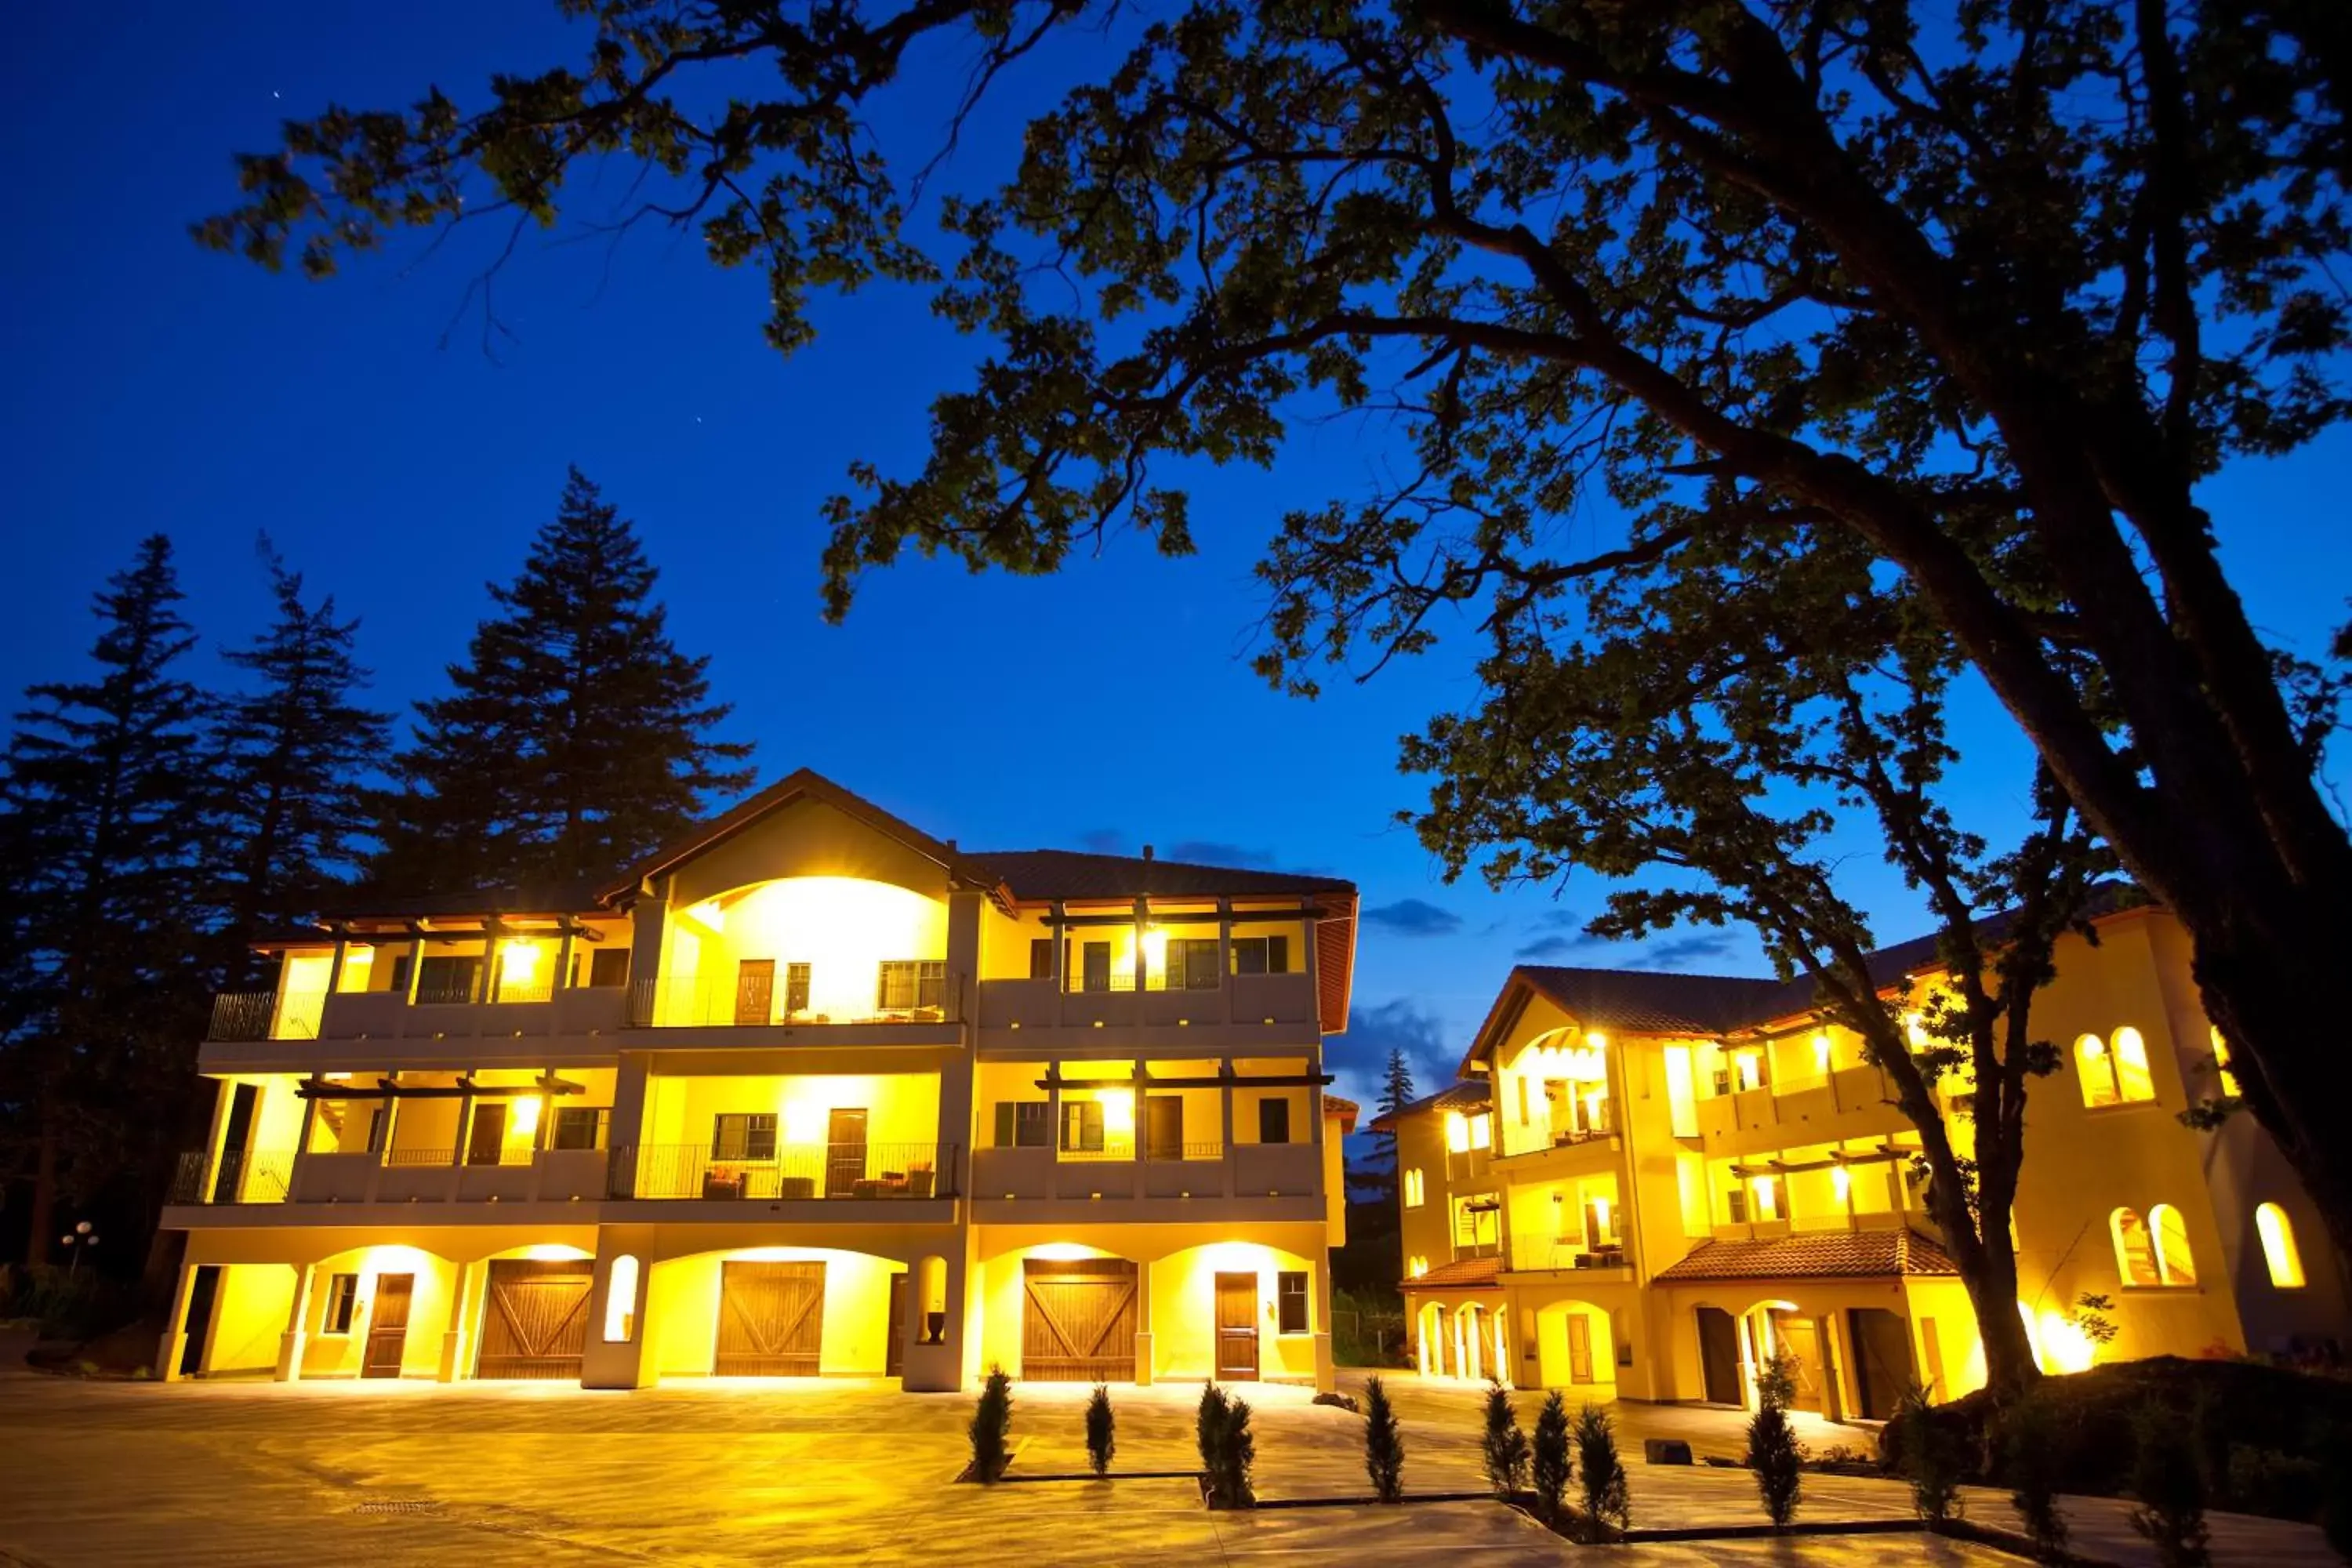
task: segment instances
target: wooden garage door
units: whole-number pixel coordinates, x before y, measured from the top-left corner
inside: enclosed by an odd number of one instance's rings
[[[816,1376],[820,1369],[825,1265],[822,1262],[723,1262],[715,1374],[730,1376]]]
[[[1135,1378],[1136,1265],[1118,1258],[1054,1261],[1024,1259],[1024,1316],[1022,1373],[1028,1380],[1059,1382],[1132,1382]]]
[[[578,1379],[585,1343],[593,1266],[589,1259],[537,1260],[507,1259],[490,1262],[476,1375],[484,1379]]]

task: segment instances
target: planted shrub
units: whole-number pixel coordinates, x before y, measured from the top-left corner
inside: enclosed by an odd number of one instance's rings
[[[2133,1417],[2134,1454],[2129,1489],[2139,1503],[2129,1515],[2134,1529],[2149,1542],[2163,1568],[2202,1568],[2210,1562],[2205,1520],[2206,1486],[2193,1434],[2178,1415],[2153,1400],[2142,1405]]]
[[[2069,1529],[2058,1507],[2056,1479],[2061,1443],[2056,1413],[2049,1399],[2031,1394],[2011,1405],[2002,1417],[2000,1429],[2003,1467],[2012,1485],[2011,1499],[2040,1560],[2053,1563],[2064,1560]]]
[[[1230,1418],[1230,1402],[1224,1392],[1212,1381],[1206,1383],[1196,1411],[1196,1444],[1202,1465],[1202,1471],[1214,1503],[1217,1479],[1223,1473],[1225,1436]]]
[[[1619,1455],[1611,1415],[1601,1407],[1587,1403],[1580,1407],[1573,1433],[1586,1530],[1586,1540],[1596,1542],[1605,1540],[1612,1530],[1621,1533],[1630,1527],[1630,1499],[1627,1475]]]
[[[1563,1521],[1564,1497],[1570,1479],[1570,1432],[1562,1395],[1556,1390],[1549,1394],[1537,1419],[1532,1444],[1531,1470],[1537,1513],[1545,1522],[1557,1528]]]
[[[1508,1392],[1498,1379],[1491,1379],[1486,1401],[1483,1458],[1488,1480],[1499,1498],[1507,1500],[1526,1489],[1530,1449],[1527,1436],[1518,1423]]]
[[[1213,1507],[1244,1508],[1255,1502],[1250,1480],[1254,1461],[1254,1438],[1249,1429],[1250,1407],[1211,1382],[1205,1385],[1196,1415],[1196,1440]]]
[[[1000,1479],[1008,1462],[1008,1439],[1012,1401],[1010,1378],[1000,1366],[992,1366],[979,1398],[968,1430],[971,1447],[971,1473],[973,1479],[984,1484],[992,1484]]]
[[[1367,1379],[1364,1393],[1366,1424],[1365,1461],[1367,1473],[1380,1502],[1393,1503],[1401,1500],[1404,1448],[1394,1412],[1387,1395],[1382,1379],[1376,1375]]]
[[[1793,1364],[1784,1352],[1776,1352],[1757,1378],[1762,1408],[1748,1423],[1748,1462],[1754,1474],[1765,1510],[1776,1527],[1785,1527],[1793,1518],[1801,1499],[1802,1452],[1788,1419],[1787,1409],[1794,1392]]]
[[[1092,1468],[1097,1477],[1106,1476],[1115,1452],[1115,1417],[1107,1386],[1097,1384],[1093,1390],[1085,1415],[1086,1441]]]
[[[1899,1452],[1899,1468],[1911,1489],[1916,1514],[1932,1526],[1945,1522],[1959,1512],[1960,1488],[1968,1459],[1956,1427],[1927,1419],[1930,1405],[1926,1388],[1912,1382],[1898,1398],[1895,1418],[1906,1424],[1907,1439]]]

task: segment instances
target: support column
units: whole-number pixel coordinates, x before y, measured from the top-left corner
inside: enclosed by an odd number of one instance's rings
[[[349,942],[348,934],[338,931],[337,938],[331,952],[330,973],[326,987],[326,994],[332,995],[339,993],[346,963]],[[322,1003],[322,1022],[324,1003]]]
[[[1336,1373],[1333,1351],[1333,1300],[1328,1247],[1318,1247],[1314,1254],[1316,1260],[1313,1277],[1309,1321],[1313,1334],[1316,1386],[1320,1393],[1336,1393]]]
[[[301,1117],[295,1153],[298,1160],[310,1152],[318,1103],[316,1098],[303,1097],[302,1101]],[[323,1084],[321,1074],[315,1072],[310,1076],[310,1086],[315,1090]]]
[[[461,1096],[456,1127],[451,1163],[453,1167],[462,1167],[465,1163],[466,1151],[475,1103],[474,1095],[469,1091]]]
[[[608,1226],[601,1227],[591,1290],[582,1386],[595,1389],[626,1389],[652,1386],[658,1381],[658,1366],[649,1350],[653,1336],[647,1310],[655,1258],[655,1227],[644,1226]],[[614,1313],[612,1301],[616,1261],[625,1257],[634,1259],[634,1283],[625,1312]]]
[[[1229,1026],[1234,1021],[1234,993],[1233,931],[1234,920],[1230,899],[1220,899],[1217,902],[1219,927],[1219,964],[1221,1004],[1221,1021]]]
[[[551,978],[551,992],[570,989],[570,974],[575,951],[576,928],[573,922],[567,918],[561,928],[561,937],[554,972]]]
[[[928,1314],[934,1310],[943,1313],[940,1338],[938,1343],[925,1343],[921,1333],[911,1336],[904,1352],[901,1388],[907,1392],[956,1392],[962,1386],[972,1324],[966,1302],[976,1294],[971,1288],[972,1266],[969,1254],[961,1248],[915,1261],[908,1292],[909,1309],[922,1329],[928,1329]],[[933,1279],[938,1285],[940,1307],[929,1307]],[[936,1274],[925,1267],[936,1263]]]
[[[1453,1323],[1454,1373],[1456,1377],[1467,1378],[1468,1365],[1465,1328],[1465,1315],[1457,1305],[1447,1310]]]
[[[273,1374],[275,1381],[283,1382],[298,1381],[301,1375],[301,1366],[307,1338],[306,1329],[316,1271],[316,1264],[295,1265],[297,1279],[286,1330],[282,1334]]]
[[[1134,1354],[1136,1383],[1139,1387],[1152,1384],[1155,1360],[1156,1338],[1153,1321],[1151,1288],[1152,1262],[1145,1260],[1137,1262],[1137,1331],[1134,1337]]]
[[[1219,1065],[1221,1104],[1222,1195],[1230,1198],[1234,1194],[1236,1153],[1234,1143],[1234,1069],[1231,1058],[1220,1058]]]
[[[416,1003],[426,942],[425,934],[421,930],[413,931],[410,942],[404,1000],[407,1005],[413,1007]]]
[[[451,1383],[459,1380],[468,1361],[470,1308],[475,1284],[486,1272],[486,1265],[478,1262],[459,1263],[454,1279],[436,1374],[437,1382]]]
[[[1507,1327],[1507,1309],[1497,1308],[1491,1314],[1493,1321],[1493,1359],[1490,1374],[1508,1386],[1513,1384],[1513,1369],[1508,1353]]]
[[[169,1382],[181,1381],[180,1367],[185,1346],[186,1315],[190,1303],[198,1266],[184,1262],[179,1270],[164,1328],[159,1339],[155,1373],[160,1379]]]
[[[1413,1312],[1412,1326],[1417,1348],[1416,1369],[1424,1377],[1434,1375],[1440,1369],[1433,1366],[1431,1359],[1433,1350],[1425,1308]]]
[[[641,1052],[624,1052],[619,1058],[615,1075],[614,1096],[607,1127],[608,1194],[634,1195],[639,1156],[637,1152],[644,1131],[650,1075],[647,1054]]]

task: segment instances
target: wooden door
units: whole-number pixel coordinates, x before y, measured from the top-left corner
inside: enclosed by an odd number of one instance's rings
[[[388,1274],[377,1276],[370,1317],[362,1374],[365,1378],[398,1378],[401,1373],[414,1286],[413,1274]]]
[[[1744,1403],[1738,1369],[1740,1361],[1737,1323],[1728,1312],[1710,1306],[1696,1309],[1706,1399],[1712,1403],[1735,1405]]]
[[[503,1101],[489,1101],[474,1106],[467,1144],[466,1162],[469,1166],[498,1165],[501,1161],[508,1107]]]
[[[490,1262],[475,1375],[481,1379],[558,1380],[579,1378],[586,1342],[593,1263],[584,1259],[502,1259]]]
[[[1215,1276],[1217,1354],[1216,1368],[1220,1379],[1255,1381],[1259,1374],[1258,1276],[1253,1273],[1220,1273]]]
[[[1570,1380],[1572,1384],[1591,1384],[1594,1380],[1590,1326],[1590,1320],[1584,1313],[1573,1313],[1567,1318],[1568,1341],[1570,1366]]]
[[[1854,1374],[1860,1415],[1866,1419],[1891,1420],[1898,1398],[1914,1375],[1909,1334],[1903,1316],[1883,1309],[1850,1309],[1848,1314],[1854,1352]]]
[[[1790,1313],[1771,1312],[1770,1316],[1776,1343],[1791,1360],[1795,1388],[1791,1405],[1797,1409],[1817,1413],[1823,1412],[1823,1364],[1815,1320]]]
[[[903,1373],[906,1325],[906,1311],[908,1275],[902,1271],[890,1276],[888,1298],[888,1319],[886,1340],[886,1376],[900,1376]]]
[[[1146,1100],[1147,1158],[1155,1161],[1178,1161],[1183,1159],[1183,1101],[1181,1095],[1147,1095]]]
[[[182,1377],[196,1376],[203,1369],[203,1363],[215,1307],[222,1272],[218,1266],[198,1266],[192,1286],[183,1324],[185,1341],[177,1369]]]
[[[1136,1269],[1134,1263],[1118,1259],[1051,1260],[1024,1259],[1024,1314],[1022,1377],[1043,1382],[1131,1382],[1135,1379]]]
[[[843,1197],[856,1195],[856,1184],[866,1177],[866,1134],[868,1111],[862,1108],[832,1110],[828,1118],[825,1196]]]
[[[767,1262],[723,1262],[714,1375],[728,1376],[815,1376],[820,1372],[825,1268],[824,1261]]]
[[[771,1021],[775,964],[772,959],[747,960],[739,962],[734,1021],[739,1026],[765,1025]]]

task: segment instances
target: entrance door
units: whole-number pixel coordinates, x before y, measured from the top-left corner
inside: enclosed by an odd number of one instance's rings
[[[1024,1310],[1022,1377],[1041,1382],[1131,1382],[1135,1379],[1136,1266],[1122,1259],[1045,1260],[1024,1259]]]
[[[388,1274],[377,1276],[362,1373],[363,1378],[395,1378],[400,1377],[414,1287],[413,1274]]]
[[[257,1103],[257,1087],[249,1083],[236,1087],[226,1120],[211,1201],[215,1204],[237,1202],[247,1163],[247,1150]]]
[[[862,1108],[832,1110],[828,1119],[825,1196],[845,1197],[856,1195],[856,1184],[866,1178],[866,1147],[867,1110]]]
[[[1146,1158],[1155,1161],[1178,1161],[1183,1159],[1183,1101],[1180,1095],[1146,1096],[1147,1144]]]
[[[886,1376],[902,1376],[905,1342],[905,1318],[908,1275],[903,1271],[891,1275],[888,1297],[888,1321],[886,1341]]]
[[[1795,1387],[1792,1401],[1793,1408],[1817,1413],[1824,1411],[1822,1364],[1817,1323],[1811,1318],[1776,1311],[1769,1314],[1776,1343],[1790,1358]]]
[[[771,1021],[775,964],[772,959],[743,960],[739,963],[734,1022],[740,1026],[766,1025]]]
[[[1710,1403],[1736,1405],[1743,1404],[1739,1370],[1739,1352],[1737,1325],[1730,1313],[1716,1308],[1701,1307],[1696,1310],[1706,1399]]]
[[[181,1377],[191,1377],[200,1373],[217,1298],[222,1271],[218,1266],[199,1266],[193,1281],[184,1321],[184,1342],[177,1370]]]
[[[1569,1316],[1567,1322],[1568,1341],[1570,1366],[1570,1380],[1572,1384],[1589,1384],[1594,1382],[1590,1321],[1585,1314],[1576,1313]]]
[[[1222,1379],[1255,1381],[1259,1375],[1258,1276],[1253,1273],[1220,1273],[1215,1276],[1217,1340],[1216,1373]]]
[[[508,1107],[502,1100],[477,1104],[474,1109],[467,1141],[466,1162],[469,1166],[496,1165],[501,1162]]]
[[[490,1262],[476,1376],[484,1379],[549,1380],[578,1379],[587,1337],[593,1262],[585,1258],[548,1260],[502,1259]]]
[[[1850,1309],[1848,1313],[1854,1351],[1854,1374],[1861,1415],[1866,1419],[1891,1420],[1897,1400],[1913,1375],[1909,1337],[1903,1316],[1883,1309]]]
[[[723,1262],[714,1374],[723,1376],[816,1376],[820,1372],[825,1266],[822,1260],[784,1262]]]

